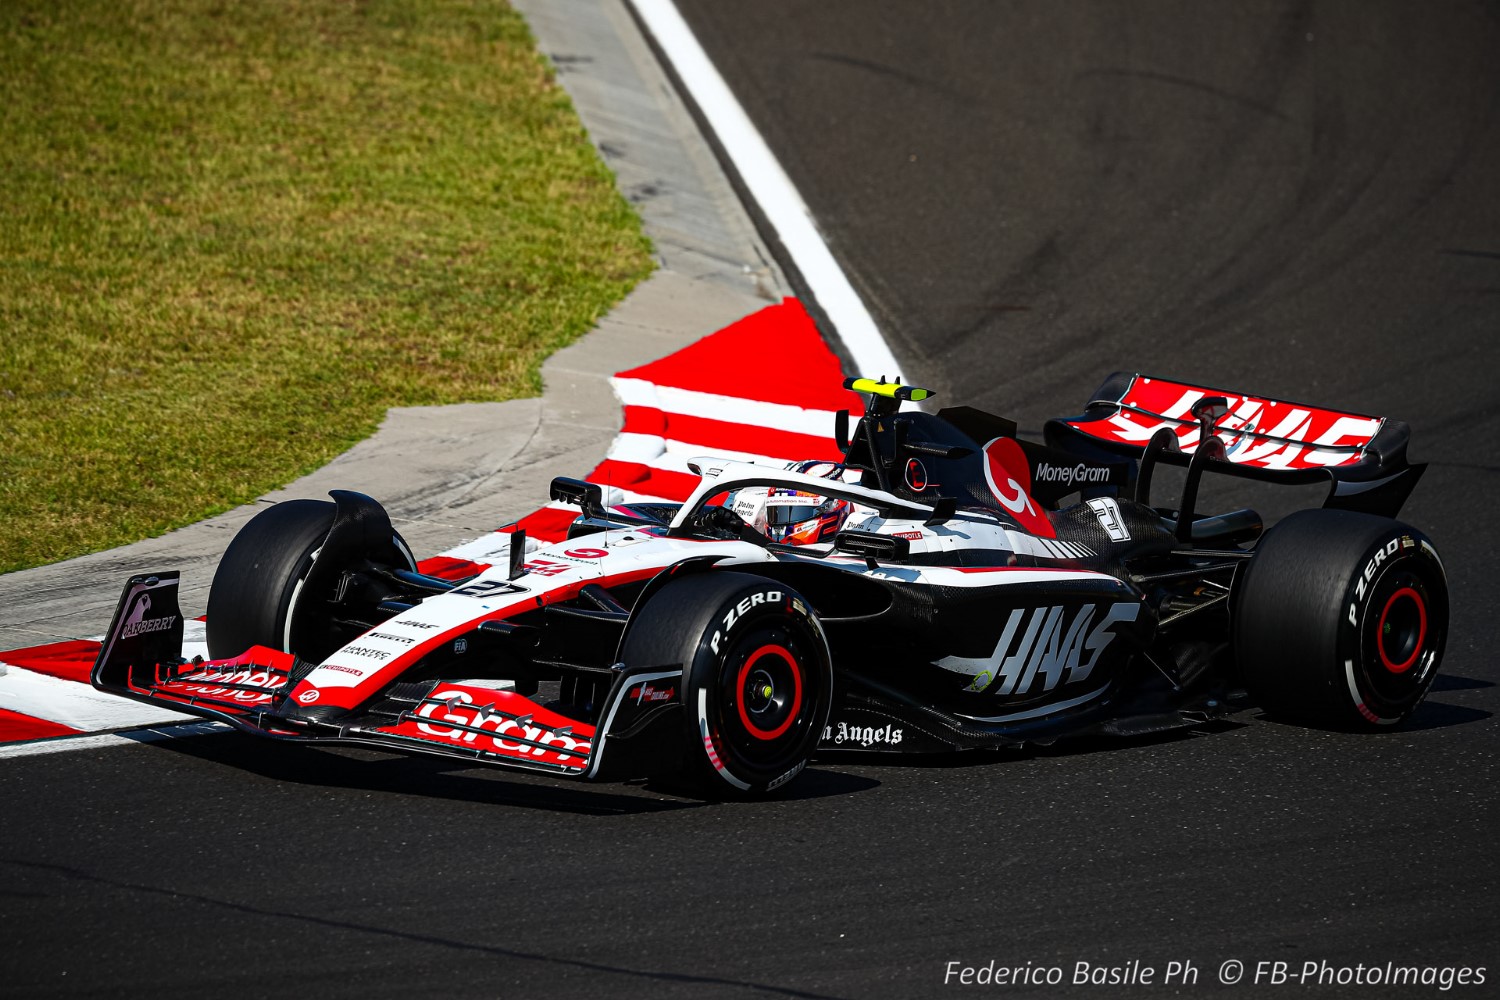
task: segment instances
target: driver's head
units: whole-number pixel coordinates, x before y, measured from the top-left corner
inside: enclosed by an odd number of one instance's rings
[[[819,494],[782,487],[749,487],[731,493],[724,504],[757,531],[774,541],[789,544],[812,544],[827,540],[840,530],[855,508],[851,502]],[[786,470],[820,478],[841,481],[846,470],[838,463],[823,461],[799,461],[787,464]]]
[[[853,508],[849,501],[778,487],[750,487],[733,492],[725,505],[755,529],[773,541],[788,544],[811,544],[827,540],[840,530]]]

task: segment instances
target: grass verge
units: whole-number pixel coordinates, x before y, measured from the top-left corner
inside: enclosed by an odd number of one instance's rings
[[[515,12],[482,0],[282,0],[267,4],[199,0],[13,0],[0,6],[0,573],[152,536],[247,501],[319,466],[375,429],[387,406],[507,399],[540,392],[540,360],[584,332],[651,269],[647,241]]]

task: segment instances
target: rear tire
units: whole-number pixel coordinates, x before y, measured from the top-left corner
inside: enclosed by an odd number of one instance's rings
[[[683,664],[684,770],[679,776],[710,796],[745,797],[763,795],[787,784],[803,770],[820,740],[827,721],[832,693],[832,662],[824,632],[806,601],[785,585],[748,574],[710,570],[671,581],[653,596],[626,634],[620,655],[626,664]]]
[[[1394,725],[1408,718],[1426,695],[1440,662],[1447,631],[1449,600],[1445,575],[1433,545],[1420,531],[1395,520],[1354,512],[1322,509],[1294,513],[1265,534],[1236,583],[1232,612],[1233,649],[1248,688],[1270,714],[1320,726],[1370,730]]]

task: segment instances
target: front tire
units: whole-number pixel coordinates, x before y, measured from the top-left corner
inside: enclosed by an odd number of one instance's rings
[[[1271,714],[1321,726],[1368,730],[1392,726],[1408,718],[1424,698],[1436,674],[1446,639],[1449,603],[1446,577],[1435,549],[1423,533],[1398,521],[1360,513],[1324,509],[1293,513],[1264,536],[1237,583],[1232,613],[1233,648],[1248,688]]]
[[[351,582],[385,570],[416,568],[412,553],[377,502],[359,493],[332,491],[336,503],[312,500],[287,500],[258,513],[234,538],[217,567],[209,596],[207,634],[210,655],[216,659],[236,656],[255,644],[289,652],[305,660],[319,662],[363,632],[374,608],[367,593],[361,606],[345,593]]]
[[[803,770],[822,737],[832,697],[832,661],[824,633],[806,600],[785,585],[747,574],[711,570],[674,580],[653,596],[625,637],[620,656],[628,664],[683,664],[684,778],[711,796],[744,797],[763,795],[787,784]]]
[[[257,514],[236,534],[216,569],[209,596],[207,615],[207,636],[210,656],[216,659],[237,656],[254,644],[287,651],[289,643],[288,626],[294,595],[310,569],[315,555],[333,525],[336,507],[332,502],[302,499],[280,502]]]

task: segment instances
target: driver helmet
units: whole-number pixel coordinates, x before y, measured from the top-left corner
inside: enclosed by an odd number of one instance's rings
[[[732,493],[725,504],[749,525],[775,542],[794,545],[813,544],[827,540],[840,530],[854,508],[849,501],[785,487],[748,487]],[[789,470],[832,479],[840,478],[844,468],[836,463],[811,461],[791,464]]]

